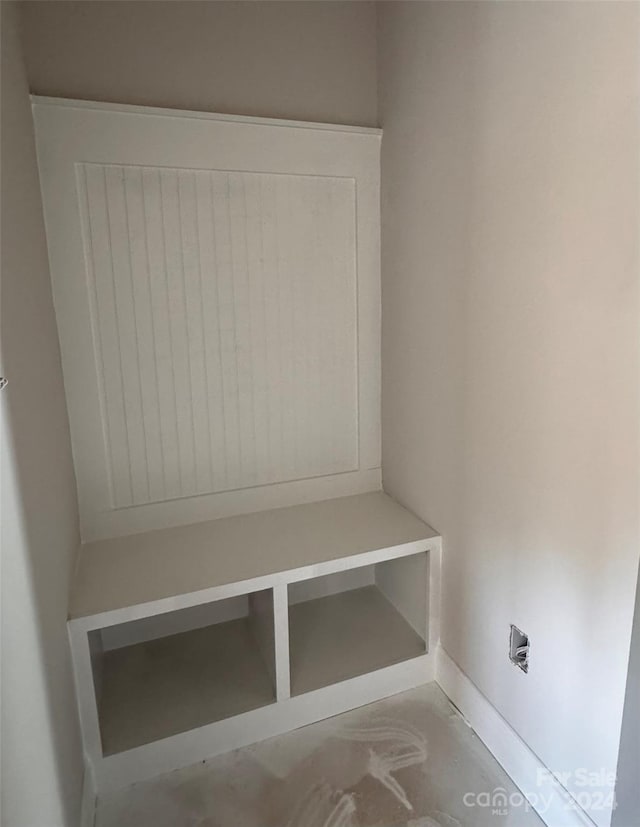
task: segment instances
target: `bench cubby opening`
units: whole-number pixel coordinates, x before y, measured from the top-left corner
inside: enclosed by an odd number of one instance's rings
[[[89,631],[89,644],[103,756],[112,755],[274,703],[276,699],[272,589],[260,591]]]
[[[288,588],[289,604],[289,631],[291,694],[296,696],[424,655],[427,651],[429,608],[428,604],[429,560],[425,552],[289,584]]]

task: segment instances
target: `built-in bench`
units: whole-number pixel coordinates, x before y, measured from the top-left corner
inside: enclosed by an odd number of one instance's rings
[[[254,513],[91,543],[82,546],[70,608],[69,627],[86,752],[101,791],[140,780],[338,713],[432,680],[437,628],[441,537],[381,491]]]

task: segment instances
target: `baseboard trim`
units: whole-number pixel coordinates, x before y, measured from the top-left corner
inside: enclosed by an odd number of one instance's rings
[[[584,810],[580,808],[562,785],[547,771],[541,784],[537,784],[539,770],[548,770],[544,765],[467,676],[460,669],[440,645],[436,654],[436,680],[443,691],[461,712],[472,728],[525,797],[532,802],[532,807],[548,827],[595,827],[595,823]]]
[[[95,822],[96,796],[96,790],[92,772],[89,766],[85,764],[85,769],[83,777],[83,782],[80,815],[80,827],[94,827]]]

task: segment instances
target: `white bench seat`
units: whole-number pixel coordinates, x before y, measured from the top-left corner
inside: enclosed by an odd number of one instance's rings
[[[433,679],[438,630],[441,537],[382,491],[378,491],[88,543],[81,548],[69,613],[69,626],[84,743],[100,791],[148,778],[379,699]]]

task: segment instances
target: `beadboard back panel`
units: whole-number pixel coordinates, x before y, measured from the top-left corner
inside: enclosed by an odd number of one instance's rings
[[[77,168],[80,209],[89,282],[112,506],[116,508],[358,470],[355,202],[354,179],[81,164]]]
[[[374,489],[380,486],[379,378],[379,133],[274,121],[207,117],[202,114],[35,99],[34,110],[47,233],[80,503],[83,539],[90,540]]]

